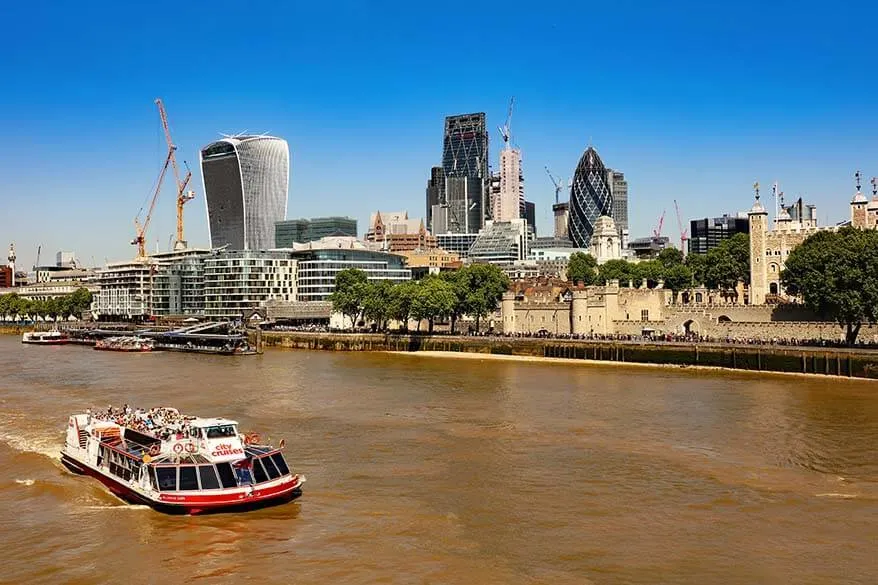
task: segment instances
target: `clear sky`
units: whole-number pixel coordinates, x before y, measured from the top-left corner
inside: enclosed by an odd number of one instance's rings
[[[647,235],[666,208],[665,233],[678,240],[673,200],[678,199],[684,220],[749,209],[752,183],[779,181],[789,200],[801,195],[818,206],[820,222],[846,219],[857,168],[868,178],[878,175],[878,8],[870,2],[742,1],[734,3],[609,1],[605,2],[392,2],[375,0],[354,2],[2,2],[0,110],[4,139],[0,145],[0,247],[16,242],[20,266],[31,267],[40,244],[44,263],[59,250],[73,250],[87,264],[132,258],[133,220],[150,191],[166,151],[153,98],[165,100],[180,157],[192,164],[198,198],[186,206],[186,233],[191,245],[208,245],[205,206],[197,164],[197,149],[225,132],[267,132],[288,139],[292,154],[288,216],[352,215],[364,230],[370,211],[407,209],[412,216],[424,216],[424,190],[430,167],[440,163],[444,115],[477,111],[487,112],[494,166],[509,97],[514,95],[513,139],[522,150],[527,198],[536,202],[539,233],[550,233],[553,190],[543,166],[567,179],[590,141],[608,166],[624,171],[629,181],[631,237]],[[167,181],[148,235],[150,249],[167,247],[174,228],[173,191]]]

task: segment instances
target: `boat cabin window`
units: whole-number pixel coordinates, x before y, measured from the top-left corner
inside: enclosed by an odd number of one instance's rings
[[[263,457],[259,459],[263,465],[270,479],[277,479],[281,475],[277,468],[270,457]]]
[[[253,471],[255,483],[262,483],[268,481],[268,478],[264,469],[259,459],[257,458],[252,460],[253,466]]]
[[[272,462],[273,461],[282,475],[289,475],[290,471],[281,453],[278,452],[271,455]]]
[[[202,465],[198,467],[200,479],[201,489],[219,489],[220,485],[213,465]]]
[[[226,462],[227,463],[220,463],[216,464],[216,469],[223,488],[233,488],[238,486],[238,484],[230,463]]]
[[[216,426],[212,426],[204,429],[207,439],[229,438],[237,436],[236,435],[235,425],[220,425]]]
[[[179,477],[179,490],[199,490],[196,467],[194,466],[180,466],[179,469],[180,474]]]
[[[177,487],[177,469],[174,467],[158,467],[155,469],[160,491],[176,491]]]

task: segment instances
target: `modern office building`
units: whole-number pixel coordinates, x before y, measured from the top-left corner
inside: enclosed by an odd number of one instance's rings
[[[301,218],[297,219],[292,219],[282,220],[275,223],[275,233],[274,248],[291,248],[293,243],[303,243],[308,241],[309,227],[310,223],[308,219]]]
[[[262,306],[269,300],[296,301],[296,261],[290,251],[238,250],[224,250],[204,257],[204,315],[216,319],[240,319],[247,310]]]
[[[690,221],[690,236],[688,242],[688,254],[705,254],[710,250],[716,247],[723,241],[738,233],[749,233],[749,218],[745,215],[739,215],[735,216],[726,214],[721,217],[699,219]]]
[[[612,212],[610,215],[614,221],[621,237],[624,232],[627,235],[629,227],[628,224],[628,184],[623,172],[608,169],[608,181],[613,199]]]
[[[529,230],[532,234],[536,235],[536,214],[535,205],[533,202],[525,201],[524,205],[525,205],[523,217],[525,218]]]
[[[427,183],[426,194],[426,227],[430,232],[435,234],[433,223],[433,211],[434,207],[438,208],[445,199],[445,174],[444,167],[432,167],[431,172],[431,176]]]
[[[560,203],[553,204],[552,208],[554,220],[554,238],[567,239],[569,236],[568,224],[569,224],[569,202],[562,202]]]
[[[279,221],[275,225],[275,248],[290,248],[295,243],[304,243],[331,236],[344,236],[357,237],[357,220],[353,218],[333,216],[335,217],[322,217],[307,219],[303,218]]]
[[[652,237],[636,238],[628,243],[628,252],[638,259],[653,259],[657,257],[662,250],[671,246],[669,237],[664,236]]]
[[[203,315],[205,310],[204,276],[205,258],[211,250],[191,248],[157,255],[151,257],[157,262],[152,280],[152,301],[151,314],[159,316],[194,315]]]
[[[468,257],[470,249],[478,237],[478,233],[441,233],[436,236],[437,246],[442,249],[447,251],[456,253],[462,259]]]
[[[506,222],[487,221],[484,229],[470,248],[468,258],[473,262],[481,262],[502,265],[507,265],[527,257],[528,249],[528,236],[527,225],[524,219],[519,218]]]
[[[152,314],[152,281],[156,268],[154,262],[148,260],[144,261],[137,260],[109,263],[100,270],[98,277],[98,293],[93,300],[93,308],[99,320],[141,320]]]
[[[201,314],[203,310],[203,261],[210,251],[205,249],[189,249],[166,252],[150,256],[145,259],[110,263],[100,269],[93,279],[99,289],[94,296],[94,311],[100,319],[139,321],[153,315],[192,315]]]
[[[204,192],[206,196],[209,232],[212,248],[225,247],[230,250],[263,250],[275,247],[275,223],[284,219],[286,215],[290,166],[289,149],[286,141],[277,137],[240,135],[224,138],[201,149],[200,156]]]
[[[445,187],[444,198],[440,193],[438,205],[443,209],[444,231],[432,230],[436,234],[445,232],[466,233],[477,233],[484,225],[485,218],[489,210],[488,190],[490,177],[488,170],[488,137],[484,112],[446,117],[444,134],[442,167],[445,175]],[[432,228],[437,210],[433,209],[430,214],[430,223]]]
[[[405,260],[402,256],[368,249],[363,242],[351,237],[328,237],[320,240],[294,246],[295,250],[292,254],[297,263],[296,280],[298,301],[327,301],[335,289],[335,277],[341,270],[353,268],[362,270],[370,281],[380,281],[384,280],[399,282],[411,279],[411,270],[405,267]]]
[[[500,163],[499,182],[497,189],[492,198],[491,216],[494,221],[509,221],[523,217],[523,210],[524,201],[523,194],[523,180],[521,164],[521,150],[507,146],[500,153]]]
[[[569,236],[576,246],[582,248],[587,248],[599,217],[613,214],[613,199],[608,180],[608,173],[596,150],[590,145],[582,156],[575,170],[572,181],[568,227]]]

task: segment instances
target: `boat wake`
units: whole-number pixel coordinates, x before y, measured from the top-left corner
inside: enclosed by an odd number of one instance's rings
[[[836,493],[832,493],[822,493],[816,494],[816,497],[822,497],[844,499],[854,499],[859,496],[852,494]]]
[[[17,484],[26,486],[30,486],[34,485],[35,481],[34,479],[16,479],[13,481]]]
[[[35,453],[57,461],[61,460],[60,450],[63,445],[59,438],[54,440],[46,437],[29,437],[18,434],[11,434],[0,429],[0,441],[1,441],[17,451]]]
[[[120,504],[118,505],[99,505],[87,506],[86,509],[91,510],[151,510],[150,506],[145,505],[133,504]]]

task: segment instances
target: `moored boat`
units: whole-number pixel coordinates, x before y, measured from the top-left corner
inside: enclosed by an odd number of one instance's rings
[[[128,352],[151,352],[154,348],[154,341],[151,339],[132,336],[126,336],[124,337],[111,337],[96,341],[94,347],[95,350]]]
[[[62,450],[62,463],[73,472],[92,476],[100,481],[115,495],[128,503],[143,504],[165,513],[195,514],[252,509],[287,502],[301,495],[304,476],[292,473],[283,455],[284,441],[277,447],[266,444],[255,434],[240,435],[237,421],[220,418],[202,418],[182,415],[174,408],[156,408],[148,410],[135,410],[125,407],[117,410],[111,409],[97,413],[74,414],[69,418],[65,445]]]
[[[22,337],[22,343],[28,344],[51,345],[62,345],[68,343],[69,339],[66,333],[55,330],[48,331],[36,331],[24,333]]]

